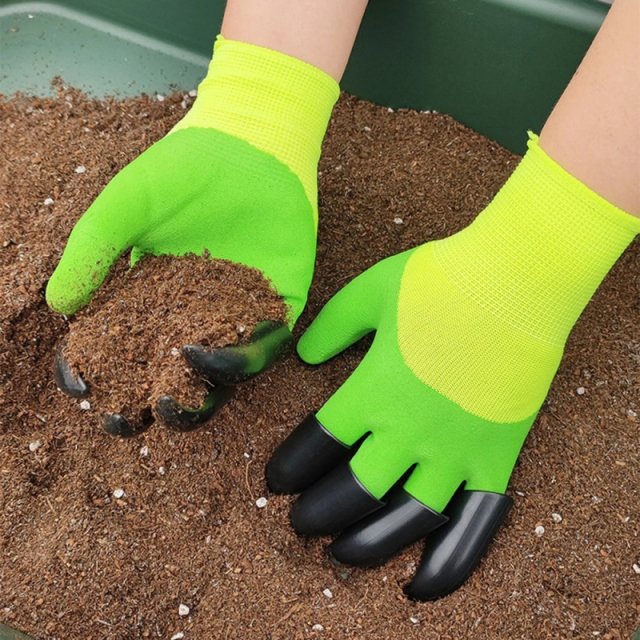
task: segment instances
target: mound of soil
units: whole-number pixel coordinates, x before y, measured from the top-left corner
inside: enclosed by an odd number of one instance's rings
[[[185,344],[197,344],[209,349],[237,344],[250,336],[257,323],[263,321],[286,322],[286,306],[259,271],[221,260],[209,260],[194,256],[181,257],[147,256],[131,269],[125,259],[121,262],[87,307],[77,314],[71,322],[61,352],[74,372],[82,377],[90,389],[88,410],[96,410],[99,414],[116,413],[123,415],[134,425],[141,425],[154,412],[157,400],[168,393],[186,407],[200,407],[209,389],[186,363],[180,351]]]
[[[292,355],[242,388],[203,430],[181,435],[157,426],[135,440],[119,440],[104,433],[79,405],[56,391],[51,371],[54,346],[69,332],[64,319],[46,309],[42,291],[73,224],[114,173],[170,129],[189,104],[182,96],[99,102],[62,88],[56,99],[13,98],[0,103],[0,205],[0,567],[0,620],[42,639],[259,638],[406,639],[628,638],[640,615],[638,561],[640,478],[637,443],[640,388],[640,254],[637,244],[628,251],[604,283],[570,339],[561,371],[521,456],[509,489],[516,505],[480,568],[457,593],[434,603],[412,603],[400,591],[420,560],[420,544],[375,570],[358,570],[330,565],[323,550],[327,540],[300,540],[288,526],[289,497],[268,496],[262,469],[274,447],[309,411],[319,408],[355,367],[367,346],[361,343],[322,367],[308,367]],[[448,117],[435,113],[395,112],[344,96],[335,111],[321,162],[319,248],[316,274],[307,309],[296,330],[298,335],[333,292],[380,258],[453,232],[468,224],[512,172],[518,158]],[[268,497],[267,505],[258,509],[257,498]]]

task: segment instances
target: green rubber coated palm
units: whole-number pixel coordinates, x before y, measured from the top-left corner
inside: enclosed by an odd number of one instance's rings
[[[218,36],[207,75],[198,87],[198,96],[192,107],[165,138],[153,145],[116,176],[76,224],[60,262],[48,284],[46,295],[50,307],[69,316],[85,305],[104,280],[115,260],[130,249],[132,266],[145,254],[192,255],[223,259],[260,270],[287,305],[287,323],[261,320],[246,343],[208,350],[197,344],[183,345],[183,356],[195,371],[214,387],[201,407],[183,407],[170,395],[156,403],[156,416],[177,430],[190,430],[208,418],[230,396],[226,388],[262,372],[282,354],[293,338],[290,331],[305,305],[315,259],[317,215],[317,167],[322,140],[340,90],[335,80],[318,68],[276,50]],[[54,371],[59,388],[70,395],[87,392],[91,382],[79,379],[60,355]],[[133,425],[121,414],[107,414],[103,427],[111,434],[132,435],[149,425]]]

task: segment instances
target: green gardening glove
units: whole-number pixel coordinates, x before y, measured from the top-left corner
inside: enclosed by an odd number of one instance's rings
[[[46,299],[52,309],[70,316],[87,303],[119,256],[130,249],[132,265],[144,254],[184,255],[190,253],[229,260],[260,270],[289,306],[288,326],[259,325],[250,344],[207,352],[195,344],[183,352],[192,366],[215,385],[230,385],[265,369],[291,338],[290,330],[304,307],[313,272],[315,256],[317,217],[317,167],[322,141],[339,89],[336,81],[315,67],[275,51],[218,37],[208,74],[199,87],[199,94],[191,110],[166,137],[156,143],[116,175],[74,227],[61,260],[47,286]],[[210,398],[201,411],[187,412],[169,402],[160,412],[167,419],[186,420],[185,427],[210,416],[216,405],[216,397]],[[58,386],[72,395],[86,394],[86,385],[72,374],[67,364],[59,357],[57,371]],[[106,429],[124,435],[129,426],[120,415],[107,417]]]
[[[557,370],[569,332],[604,276],[640,229],[640,222],[590,191],[547,156],[532,135],[527,155],[491,204],[462,232],[382,261],[353,280],[328,303],[298,343],[301,358],[314,365],[332,357],[374,330],[374,342],[356,370],[315,416],[309,416],[276,451],[267,468],[267,480],[274,491],[294,493],[304,491],[292,509],[292,523],[300,533],[314,535],[342,533],[328,549],[335,559],[349,564],[374,565],[431,532],[420,568],[407,593],[418,599],[433,599],[451,592],[471,574],[508,510],[510,499],[504,495],[514,464]]]

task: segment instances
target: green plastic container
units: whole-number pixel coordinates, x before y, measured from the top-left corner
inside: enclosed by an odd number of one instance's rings
[[[14,629],[0,623],[0,640],[32,640],[32,638]]]
[[[371,0],[342,86],[347,91],[385,106],[435,110],[447,113],[514,151],[523,152],[526,128],[538,131],[581,59],[609,7],[599,0]],[[10,95],[18,91],[40,95],[51,93],[51,80],[55,76],[96,96],[192,90],[205,72],[224,7],[223,0],[56,0],[52,2],[21,2],[0,0],[0,93]]]

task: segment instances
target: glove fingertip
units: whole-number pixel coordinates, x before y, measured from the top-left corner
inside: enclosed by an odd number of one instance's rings
[[[301,359],[308,364],[315,365],[319,364],[327,360],[329,358],[319,350],[314,342],[313,335],[308,329],[297,343],[296,350]]]
[[[129,245],[126,241],[117,239],[118,241],[108,238],[92,229],[83,216],[74,227],[60,261],[51,276],[47,285],[45,295],[47,303],[53,310],[66,315],[72,315],[87,304],[96,290],[101,286],[116,260]]]
[[[58,313],[69,316],[74,314],[88,302],[89,296],[80,297],[69,295],[70,287],[66,286],[56,278],[55,272],[47,284],[45,291],[45,300],[50,309]]]

